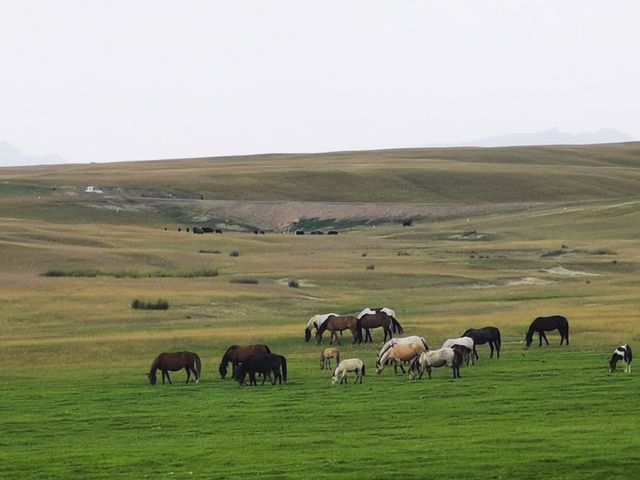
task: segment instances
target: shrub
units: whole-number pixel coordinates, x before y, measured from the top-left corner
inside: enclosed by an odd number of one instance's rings
[[[169,307],[169,303],[165,300],[160,299],[154,303],[150,302],[146,302],[136,299],[132,302],[131,306],[133,309],[156,310],[167,310]]]
[[[299,288],[299,282],[295,279],[290,279],[288,282],[288,286],[292,288]]]
[[[233,250],[228,254],[232,257],[238,257],[240,255],[239,251],[235,250]]]
[[[230,283],[241,284],[257,284],[260,282],[256,279],[242,278],[232,278],[231,280],[230,278]]]

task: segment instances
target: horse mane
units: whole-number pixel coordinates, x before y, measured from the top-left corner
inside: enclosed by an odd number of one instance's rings
[[[160,358],[162,354],[159,354],[153,361],[151,365],[149,370],[149,374],[151,374],[157,370],[158,369],[158,365],[160,361]]]
[[[223,355],[222,360],[221,362],[228,361],[228,356],[231,351],[234,350],[238,348],[238,345],[232,345],[227,349]]]
[[[328,320],[326,320],[318,327],[317,332],[317,334],[320,335],[324,333],[327,330],[328,326]]]

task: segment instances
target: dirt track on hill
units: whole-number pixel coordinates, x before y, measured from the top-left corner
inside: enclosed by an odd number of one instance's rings
[[[434,205],[430,204],[311,202],[224,201],[220,200],[195,200],[159,199],[153,200],[145,198],[143,203],[149,207],[160,210],[164,207],[177,207],[190,212],[194,224],[217,223],[222,219],[227,224],[246,225],[267,230],[285,231],[293,229],[298,222],[305,219],[315,219],[329,223],[344,224],[364,224],[373,225],[380,223],[398,222],[406,219],[419,220],[438,220],[496,213],[503,213],[527,210],[536,205],[520,203],[473,205]]]

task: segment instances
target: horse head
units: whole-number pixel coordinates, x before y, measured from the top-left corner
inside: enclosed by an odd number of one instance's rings
[[[533,340],[533,332],[527,332],[527,333],[525,337],[526,348],[529,348]]]
[[[219,371],[221,378],[222,379],[224,379],[226,377],[227,373],[227,364],[226,362],[222,362],[219,367]]]
[[[311,337],[311,329],[309,328],[305,328],[305,342],[309,342],[309,341]]]
[[[147,374],[147,375],[149,382],[151,385],[155,385],[157,380],[155,372],[151,373],[151,372]]]

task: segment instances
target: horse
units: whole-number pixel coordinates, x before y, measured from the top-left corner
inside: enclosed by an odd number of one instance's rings
[[[609,363],[609,373],[613,372],[616,368],[617,362],[622,359],[624,363],[624,369],[625,373],[629,374],[631,373],[632,353],[631,347],[628,344],[619,346],[614,352]]]
[[[549,343],[544,332],[557,329],[561,337],[560,344],[561,346],[566,339],[566,345],[569,345],[569,326],[568,321],[564,316],[558,315],[552,315],[554,316],[540,317],[535,318],[529,327],[525,339],[527,348],[530,346],[533,340],[533,336],[536,331],[539,335],[539,347],[543,346],[542,345],[543,338],[548,346]]]
[[[331,359],[335,357],[336,364],[340,363],[340,355],[339,350],[335,347],[327,347],[321,352],[320,359],[320,368],[323,369],[327,368],[327,369],[331,367]]]
[[[436,368],[444,366],[451,366],[454,378],[461,378],[459,370],[463,360],[463,355],[461,351],[453,348],[448,347],[422,353],[415,359],[411,366],[410,373],[410,379],[413,380],[419,372],[418,378],[421,379],[425,370],[427,371],[430,380],[432,367]]]
[[[424,345],[426,351],[429,349],[425,338],[418,336],[410,336],[408,337],[400,337],[392,338],[385,343],[377,355],[376,367],[377,365],[378,367],[380,359],[388,349],[392,346],[396,344],[407,344],[411,343],[420,342]],[[403,371],[404,374],[404,368]]]
[[[169,371],[178,371],[184,368],[187,373],[186,384],[189,380],[192,372],[195,378],[195,384],[199,383],[201,372],[201,361],[199,356],[195,353],[186,351],[181,352],[161,353],[154,360],[147,375],[149,381],[151,385],[155,385],[157,380],[156,377],[156,372],[159,368],[162,373],[162,383],[165,384],[165,376],[170,385],[172,383],[169,375]]]
[[[403,329],[399,322],[395,318],[395,311],[385,308],[374,309],[366,308],[357,315],[358,343],[362,343],[362,328],[367,329],[364,341],[366,343],[368,338],[370,342],[373,342],[369,329],[382,327],[384,331],[384,342],[393,337],[393,332],[403,334]]]
[[[233,368],[245,360],[248,356],[258,354],[267,354],[272,352],[268,346],[260,344],[255,345],[233,345],[227,349],[222,358],[219,367],[219,372],[222,379],[226,378],[227,372],[227,366],[230,361]]]
[[[247,374],[249,375],[249,385],[257,386],[256,377],[256,373],[263,374],[262,386],[267,376],[272,374],[271,381],[272,385],[275,385],[277,381],[280,384],[287,381],[287,366],[286,357],[276,354],[270,353],[262,354],[250,355],[244,359],[244,361],[234,367],[234,376],[240,385],[243,385]]]
[[[321,343],[323,334],[328,329],[331,333],[331,339],[330,344],[334,344],[334,338],[339,345],[340,343],[337,333],[349,329],[353,336],[353,342],[354,344],[358,341],[357,321],[356,317],[351,315],[334,315],[329,317],[318,327],[316,335],[316,340],[318,344]]]
[[[488,343],[491,351],[490,358],[493,358],[494,348],[498,358],[500,358],[501,338],[500,330],[497,328],[492,326],[488,326],[478,329],[468,329],[463,333],[462,337],[468,337],[472,338],[474,342],[473,353],[475,359],[479,359],[476,348],[477,345]]]
[[[355,372],[355,378],[354,383],[357,383],[358,379],[362,385],[362,380],[365,375],[365,365],[360,359],[352,358],[341,361],[336,368],[332,377],[332,385],[339,381],[340,384],[344,383],[348,383],[346,376],[348,372]]]
[[[463,337],[451,339],[447,339],[442,345],[441,348],[451,347],[458,346],[465,347],[462,349],[465,354],[465,360],[467,366],[469,363],[469,359],[471,356],[472,365],[476,364],[475,363],[475,356],[470,354],[474,351],[475,343],[472,337]]]
[[[338,316],[338,314],[332,313],[322,314],[315,315],[310,319],[305,328],[305,342],[309,341],[311,337],[311,330],[316,328],[316,332],[319,327],[325,320],[331,316]]]
[[[393,345],[388,349],[386,351],[377,363],[376,373],[381,374],[384,370],[385,366],[389,361],[393,361],[397,364],[401,364],[403,362],[412,361],[422,353],[426,352],[428,350],[422,342],[413,342],[415,343],[404,344],[402,343]]]

